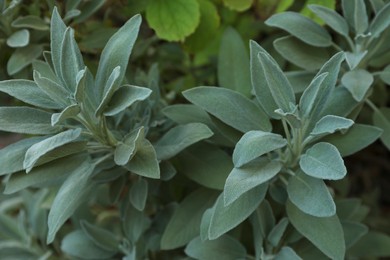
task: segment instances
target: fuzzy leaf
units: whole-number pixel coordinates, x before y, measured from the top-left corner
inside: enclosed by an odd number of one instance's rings
[[[6,42],[9,47],[16,48],[24,47],[28,45],[30,38],[30,34],[28,30],[27,29],[23,29],[13,33],[11,36],[9,36]]]
[[[51,118],[51,122],[52,126],[54,126],[62,122],[67,119],[77,116],[80,112],[81,110],[79,105],[78,104],[74,104],[67,107],[62,111],[59,113],[54,113]]]
[[[121,166],[125,165],[132,159],[135,154],[137,150],[142,144],[142,140],[146,139],[145,138],[144,128],[143,127],[139,129],[134,131],[133,131],[124,137],[124,139],[117,146],[115,150],[114,156],[114,160],[117,165],[121,165]]]
[[[346,61],[349,66],[350,70],[354,70],[360,63],[366,55],[369,52],[366,50],[362,52],[345,52]]]
[[[13,53],[9,59],[7,63],[7,72],[9,75],[13,75],[17,73],[23,69],[28,66],[41,55],[43,50],[43,46],[41,45],[31,44],[24,47],[16,49]]]
[[[316,124],[310,135],[319,136],[317,135],[331,134],[337,131],[341,130],[345,130],[351,127],[354,123],[354,121],[349,119],[337,116],[329,115],[327,115],[320,119]]]
[[[354,98],[355,100],[359,102],[363,100],[367,92],[374,81],[372,74],[365,70],[361,69],[356,69],[358,70],[349,71],[344,74],[341,80],[342,84],[348,89]]]
[[[375,16],[370,25],[369,31],[371,32],[371,37],[375,37],[373,38],[379,37],[382,32],[390,25],[390,3],[387,3],[384,7],[380,9],[380,10]]]
[[[366,30],[368,26],[368,18],[365,5],[364,0],[343,0],[341,1],[342,5],[343,14],[349,24],[355,31],[357,35],[359,34],[363,34]]]
[[[346,248],[348,249],[355,244],[365,235],[366,235],[368,231],[368,227],[362,224],[357,222],[347,221],[341,221],[342,227],[343,227],[346,244]]]
[[[115,92],[119,89],[120,85],[120,81],[121,67],[117,66],[112,71],[110,75],[105,84],[102,97],[99,105],[95,112],[95,116],[98,116],[102,114],[111,100],[111,99]]]
[[[15,28],[27,28],[36,30],[45,31],[49,29],[49,28],[48,24],[39,17],[34,15],[26,15],[28,16],[19,17],[14,20],[11,25]]]
[[[383,132],[380,138],[384,145],[390,150],[390,108],[386,107],[384,107],[374,111],[373,117],[373,121],[374,125],[382,129],[384,131]]]
[[[326,23],[330,27],[335,31],[344,36],[349,37],[349,29],[348,24],[344,18],[339,14],[335,11],[329,8],[319,5],[309,5],[310,10],[312,11]]]
[[[94,244],[103,249],[108,251],[117,252],[120,244],[120,241],[114,234],[107,230],[99,227],[90,223],[85,220],[81,220],[81,227],[84,232],[84,233],[90,240],[94,242]]]
[[[349,253],[351,256],[363,258],[364,257],[373,257],[382,258],[380,257],[387,258],[390,254],[390,238],[388,234],[383,233],[375,231],[369,231],[366,235],[359,240],[355,245],[350,248]]]
[[[284,246],[281,249],[275,257],[274,259],[277,260],[301,260],[303,259],[299,256],[297,254],[292,248]]]
[[[66,89],[62,86],[48,78],[43,77],[38,71],[34,71],[33,74],[34,81],[41,90],[54,101],[56,102],[58,107],[60,108],[64,108],[68,106],[70,102],[69,97],[70,96],[68,90]]]
[[[281,240],[284,234],[289,223],[288,219],[289,218],[283,217],[273,228],[269,234],[268,233],[267,240],[273,245],[271,246],[277,247],[281,241]]]
[[[140,211],[143,211],[145,207],[148,194],[148,183],[145,179],[141,178],[139,178],[131,187],[129,194],[130,196],[130,201],[135,208]]]
[[[62,20],[60,16],[56,7],[54,7],[52,14],[50,28],[50,36],[51,36],[50,40],[51,46],[50,44],[52,62],[54,66],[54,70],[56,73],[56,75],[60,76],[61,74],[61,65],[60,67],[61,61],[61,50],[62,42],[66,30],[66,26]]]

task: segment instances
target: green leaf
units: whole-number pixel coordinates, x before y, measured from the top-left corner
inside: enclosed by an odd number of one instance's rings
[[[358,70],[349,71],[344,74],[341,80],[341,82],[350,92],[356,101],[360,102],[361,101],[365,98],[367,92],[374,81],[372,74],[365,70],[361,69],[356,69]]]
[[[219,48],[218,63],[218,80],[219,86],[233,90],[238,92],[242,94],[247,97],[251,97],[251,85],[250,78],[249,59],[246,47],[241,37],[235,29],[228,27],[224,32],[222,36],[220,50]]]
[[[148,194],[148,183],[145,179],[141,178],[138,179],[138,180],[134,182],[130,189],[129,194],[130,201],[135,208],[140,211],[143,211],[145,207]]]
[[[248,164],[240,168],[233,168],[228,177],[226,181],[223,194],[224,194],[224,201],[226,207],[236,200],[245,193],[257,186],[266,182],[274,177],[279,173],[282,168],[282,163],[275,161],[269,161],[268,159],[260,158],[257,160],[255,160]]]
[[[28,45],[30,40],[30,34],[28,30],[27,29],[23,29],[13,33],[11,36],[9,36],[6,42],[9,47],[16,48],[24,47]]]
[[[57,109],[61,107],[56,103],[37,86],[34,81],[19,79],[21,80],[5,80],[0,82],[0,91],[18,99],[28,104],[39,107],[51,109]]]
[[[74,98],[78,103],[82,103],[84,100],[86,96],[85,94],[87,86],[86,87],[87,75],[87,68],[85,67],[84,69],[79,71],[76,76],[76,85],[74,93]]]
[[[94,244],[100,248],[108,251],[112,251],[113,253],[117,252],[120,244],[120,241],[114,234],[107,230],[99,227],[90,223],[85,220],[81,220],[81,227],[84,233]]]
[[[88,199],[88,195],[94,187],[94,183],[88,180],[94,169],[94,165],[87,160],[86,160],[75,169],[62,185],[59,190],[52,204],[48,217],[48,225],[49,229],[47,239],[48,244],[54,241],[55,236],[58,231],[65,222],[74,212],[82,203]]]
[[[4,241],[0,242],[0,253],[3,259],[37,259],[39,258],[39,254],[33,249],[29,247],[23,242],[14,241],[10,240],[12,241]]]
[[[161,239],[161,249],[165,250],[169,250],[184,246],[198,235],[200,231],[200,227],[202,216],[206,209],[213,205],[217,196],[217,192],[202,188],[201,188],[187,196],[179,205],[172,216],[167,225]]]
[[[26,15],[28,16],[19,17],[14,20],[11,25],[15,28],[26,28],[43,31],[49,30],[49,27],[47,23],[39,17],[34,15]]]
[[[332,43],[332,39],[330,35],[326,30],[316,23],[300,14],[292,12],[285,12],[283,13],[275,14],[265,21],[266,25],[276,27],[284,30],[306,43],[318,47],[329,47]]]
[[[196,0],[156,0],[149,2],[146,11],[146,18],[151,28],[154,29],[159,38],[170,41],[183,41],[186,37],[195,32],[195,30],[199,24],[200,20],[200,14],[199,5]]]
[[[390,108],[386,107],[384,107],[374,111],[373,117],[373,121],[374,125],[382,129],[384,131],[383,132],[380,138],[384,145],[390,150]]]
[[[84,2],[84,3],[80,8],[81,14],[77,16],[74,20],[74,22],[78,24],[83,22],[88,18],[100,8],[102,7],[102,6],[105,2],[105,0],[98,0],[96,1],[92,1]]]
[[[354,70],[360,63],[366,55],[369,52],[366,50],[362,52],[353,52],[355,53],[349,52],[345,52],[346,59],[347,63],[349,66],[350,70]]]
[[[151,95],[152,91],[148,88],[140,87],[129,85],[124,85],[117,90],[112,96],[105,110],[104,115],[108,116],[112,116],[116,115],[132,105],[137,101],[141,101],[147,99]]]
[[[310,135],[317,136],[331,134],[337,131],[349,129],[354,123],[354,121],[349,119],[337,116],[329,115],[327,115],[320,119],[316,124]]]
[[[357,35],[359,34],[363,34],[366,30],[368,27],[368,18],[365,5],[364,0],[342,0],[342,8],[344,16],[349,24],[355,31]]]
[[[136,243],[140,238],[145,231],[150,227],[151,223],[150,219],[142,212],[137,210],[129,203],[126,208],[124,213],[123,220],[123,230],[127,238],[132,244],[136,244]]]
[[[237,143],[233,153],[233,162],[235,167],[238,168],[255,159],[267,153],[283,147],[287,145],[287,141],[280,135],[261,131],[249,131],[243,135],[239,142]]]
[[[54,66],[54,70],[58,76],[61,75],[61,58],[60,60],[62,49],[61,51],[62,42],[66,30],[66,26],[62,20],[60,16],[56,7],[54,7],[52,14],[50,28],[50,46],[51,52],[52,62]]]
[[[156,143],[155,147],[158,160],[166,160],[173,157],[186,148],[191,145],[195,143],[208,138],[213,135],[212,131],[205,125],[201,123],[191,123],[189,124],[177,126],[171,129],[162,136],[160,140]]]
[[[323,181],[319,179],[311,177],[299,171],[296,175],[290,178],[287,188],[288,195],[291,202],[303,212],[312,216],[319,217],[328,217],[332,216],[336,214],[336,207],[332,197],[327,187]]]
[[[381,136],[382,132],[380,128],[368,125],[359,124],[355,124],[345,133],[336,133],[330,136],[325,137],[322,141],[327,142],[336,146],[342,156],[347,156],[355,153],[361,150],[371,144]],[[364,136],[364,138],[361,137]]]
[[[66,89],[62,86],[48,78],[43,77],[38,71],[34,71],[33,74],[34,81],[41,90],[54,101],[57,103],[57,107],[62,108],[64,108],[68,106],[70,102],[69,97],[70,95],[67,89]]]
[[[380,258],[380,257],[387,258],[390,254],[390,238],[387,234],[375,231],[370,231],[348,250],[349,254],[356,257],[363,258],[375,257]]]
[[[269,234],[268,233],[267,240],[273,245],[271,246],[277,247],[281,241],[283,234],[284,234],[289,223],[288,218],[284,217],[275,225]]]
[[[102,52],[96,75],[96,88],[97,94],[98,92],[101,98],[105,92],[105,86],[109,79],[112,71],[119,66],[120,68],[120,72],[117,80],[120,84],[122,81],[126,72],[129,58],[136,39],[138,34],[139,29],[141,22],[141,15],[136,15],[126,22],[110,39],[107,43]]]
[[[16,133],[31,134],[36,134],[40,135],[47,134],[52,134],[56,133],[62,129],[59,127],[51,127],[51,114],[42,110],[26,107],[0,107],[0,130],[12,132]]]
[[[348,249],[359,241],[363,236],[367,234],[368,230],[368,227],[362,224],[357,222],[347,221],[341,221],[344,233],[346,245],[347,250]]]
[[[95,116],[100,116],[104,111],[108,105],[115,92],[120,88],[121,79],[119,78],[121,73],[121,67],[117,65],[112,71],[110,75],[105,84],[102,97],[100,102],[95,112]]]
[[[345,19],[339,14],[335,11],[329,8],[319,5],[309,5],[309,9],[312,11],[319,17],[331,28],[335,31],[342,35],[346,37],[349,37],[349,28],[347,23]]]
[[[286,206],[287,212],[289,219],[294,227],[320,250],[329,257],[333,259],[344,259],[346,249],[345,244],[343,230],[339,220],[336,215],[329,217],[316,217],[305,214],[302,212],[290,202],[287,202]]]
[[[34,60],[41,56],[43,50],[43,46],[42,45],[30,44],[28,46],[16,49],[13,53],[9,59],[7,63],[7,72],[9,75],[13,75],[20,71],[31,64]]]
[[[223,4],[230,9],[233,10],[240,12],[242,12],[249,9],[252,5],[253,4],[253,0],[222,0]]]
[[[254,228],[256,226],[258,227],[253,229],[259,231],[262,238],[266,238],[271,231],[275,225],[275,219],[270,203],[266,200],[264,200],[252,215],[250,219]]]
[[[371,32],[371,37],[375,38],[380,36],[381,33],[386,29],[387,29],[390,24],[390,3],[388,3],[383,7],[382,7],[378,13],[375,16],[370,25],[369,31]]]
[[[295,99],[295,95],[292,87],[290,83],[276,62],[268,53],[264,52],[259,52],[258,57],[259,58],[265,79],[272,95],[279,109],[280,108],[285,112],[290,112],[290,104],[295,105],[296,100]]]
[[[254,103],[249,99],[238,93],[228,89],[212,87],[198,87],[183,92],[183,94],[189,101],[202,108],[225,123],[240,131],[245,132],[252,130],[257,130],[270,131],[272,127],[268,118],[262,110]]]
[[[146,139],[145,138],[145,132],[143,127],[133,131],[127,135],[123,138],[122,142],[119,142],[115,150],[114,156],[114,160],[117,165],[121,165],[122,166],[127,164],[133,157],[137,151],[138,149],[142,144],[142,140]]]
[[[268,186],[267,182],[252,189],[245,193],[232,203],[228,206],[224,206],[224,198],[223,193],[219,196],[212,209],[212,213],[208,230],[208,238],[211,240],[215,239],[232,229],[248,218],[259,205],[264,198],[266,194]]]
[[[358,106],[359,103],[355,100],[347,89],[343,86],[340,86],[335,88],[331,94],[331,98],[329,98],[327,102],[325,107],[321,113],[321,114],[320,118],[327,115],[333,115],[337,116],[346,117],[352,113],[354,109]]]
[[[303,42],[292,36],[287,36],[276,39],[273,43],[275,48],[285,59],[294,64],[308,71],[316,70],[321,68],[322,66],[330,57],[327,51],[318,51],[318,48],[307,44]]]
[[[73,130],[68,130],[55,135],[44,140],[31,146],[26,152],[25,159],[23,163],[23,167],[27,170],[25,171],[28,172],[35,166],[40,159],[47,159],[44,157],[54,150],[60,147],[65,145],[76,141],[80,137],[81,133],[81,129],[75,129]],[[63,156],[68,155],[67,153]]]
[[[296,253],[292,248],[284,246],[281,249],[275,257],[274,259],[277,260],[302,260],[302,258],[296,254]]]
[[[313,4],[317,4],[331,9],[331,10],[335,10],[336,8],[336,0],[307,0],[304,6],[300,12],[303,15],[311,19],[317,23],[321,25],[323,25],[324,24],[322,20],[315,15],[309,7],[309,6]]]
[[[247,255],[245,247],[237,240],[227,235],[225,235],[215,240],[207,241],[202,241],[200,237],[195,238],[187,245],[185,249],[185,253],[189,256],[195,259],[209,260],[220,259],[228,260],[245,259]]]
[[[117,253],[114,251],[108,251],[98,246],[81,230],[74,230],[66,235],[63,239],[61,243],[61,250],[65,253],[71,256],[79,258],[88,259],[108,259],[114,256]]]
[[[54,113],[51,118],[51,122],[52,126],[53,126],[57,125],[65,120],[76,116],[80,113],[81,109],[79,105],[78,104],[74,104],[67,107],[62,111],[59,113]]]

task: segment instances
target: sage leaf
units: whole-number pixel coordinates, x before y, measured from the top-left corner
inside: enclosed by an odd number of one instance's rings
[[[384,145],[390,150],[390,108],[384,107],[374,111],[373,117],[373,121],[374,125],[382,129],[384,131],[383,132],[380,138]]]
[[[365,5],[364,0],[356,0],[350,1],[346,0],[342,0],[341,2],[342,6],[343,14],[346,19],[348,23],[355,31],[358,36],[358,34],[362,34],[365,32],[368,27],[368,18]]]
[[[60,85],[48,78],[42,77],[38,71],[34,71],[33,73],[33,77],[36,84],[42,91],[54,101],[58,104],[57,107],[62,108],[66,108],[69,104],[69,92],[64,87]]]
[[[350,70],[354,70],[360,63],[366,55],[369,52],[366,50],[362,52],[345,52],[345,55],[347,63],[349,66]]]
[[[312,216],[319,217],[328,217],[332,216],[336,214],[336,207],[332,197],[327,187],[323,181],[319,179],[311,177],[299,171],[296,175],[290,178],[288,183],[287,190],[290,201],[303,212]]]
[[[275,257],[274,259],[277,260],[302,260],[302,259],[299,255],[298,257],[297,253],[290,247],[285,246],[281,248],[281,249]]]
[[[349,28],[348,24],[344,18],[339,14],[335,11],[329,8],[319,5],[309,5],[309,9],[312,11],[319,17],[331,28],[338,33],[346,37],[349,37]]]
[[[390,237],[386,234],[381,232],[375,231],[370,231],[364,236],[348,250],[349,254],[356,257],[376,257],[380,258],[381,257],[386,258],[390,253]]]
[[[135,208],[140,211],[143,211],[145,207],[148,193],[148,183],[145,179],[141,178],[140,178],[135,182],[133,184],[129,192],[130,200],[130,201],[134,207]]]
[[[371,32],[371,37],[375,38],[379,37],[382,32],[390,25],[390,18],[389,20],[390,14],[390,3],[388,3],[383,7],[382,7],[378,13],[375,16],[370,25],[369,31]]]
[[[27,46],[30,40],[30,34],[28,30],[27,29],[23,29],[13,33],[11,36],[9,36],[6,42],[8,46],[14,48],[18,48]]]
[[[26,15],[28,16],[19,17],[12,21],[12,27],[17,28],[26,28],[43,31],[49,30],[49,28],[48,24],[39,17],[34,15]]]
[[[286,205],[287,213],[290,221],[295,228],[312,243],[322,252],[326,255],[332,259],[344,259],[346,249],[343,230],[339,220],[336,215],[329,217],[316,217],[306,214],[302,212],[290,202],[288,201]]]
[[[302,155],[300,159],[299,164],[302,170],[308,175],[317,178],[331,180],[335,180],[342,179],[346,175],[347,171],[342,158],[339,152],[336,147],[329,143],[321,142],[314,145],[310,148]]]
[[[355,100],[359,102],[363,100],[366,95],[367,92],[374,81],[372,74],[365,70],[361,69],[357,69],[357,70],[350,71],[344,74],[341,80],[342,84],[348,89],[354,98]]]
[[[0,107],[0,130],[12,132],[17,133],[42,135],[47,134],[54,134],[60,131],[62,129],[59,127],[51,127],[51,114],[45,111],[32,108],[28,107]]]
[[[53,126],[57,125],[65,120],[76,116],[80,113],[81,109],[79,105],[78,104],[74,104],[67,107],[62,111],[60,113],[56,113],[52,114],[51,121],[52,126]]]
[[[92,224],[85,220],[81,220],[81,227],[84,233],[94,244],[103,249],[109,251],[117,252],[120,242],[119,240],[114,234],[107,230]]]
[[[254,229],[258,230],[262,238],[262,239],[266,238],[271,231],[275,225],[275,217],[272,210],[270,203],[265,199],[260,205],[253,213],[250,218],[252,225]]]
[[[66,30],[66,26],[62,20],[60,16],[56,7],[54,7],[52,14],[50,28],[50,42],[51,56],[54,69],[55,73],[60,76],[61,74],[61,55],[62,49],[61,51],[62,42]]]
[[[94,187],[94,183],[90,182],[89,178],[92,173],[94,169],[94,165],[87,160],[86,160],[75,169],[65,181],[61,186],[52,204],[48,217],[48,225],[49,229],[47,239],[47,244],[52,243],[54,239],[56,234],[61,227],[65,222],[84,201],[88,199],[88,195]]]
[[[228,89],[212,87],[198,87],[183,92],[184,97],[194,104],[202,108],[212,115],[218,118],[223,122],[236,129],[243,132],[247,132],[251,130],[257,130],[270,131],[272,127],[268,118],[257,105],[247,98],[238,93]]]
[[[341,221],[342,226],[343,228],[346,245],[347,250],[348,249],[359,241],[362,237],[368,233],[368,227],[362,224],[357,222],[347,221],[343,220],[345,221]]]
[[[189,124],[177,126],[171,129],[165,134],[161,138],[155,145],[158,160],[166,160],[173,157],[186,148],[191,145],[204,139],[210,138],[213,134],[211,130],[205,125],[200,123],[191,123]]]
[[[202,216],[206,209],[212,206],[217,196],[217,192],[204,188],[200,188],[186,197],[179,205],[172,216],[167,225],[161,239],[161,249],[166,250],[174,249],[185,245],[188,243],[198,235],[200,231],[200,227]]]
[[[247,254],[244,246],[237,240],[227,235],[225,235],[215,240],[210,240],[202,241],[200,237],[197,237],[190,241],[190,242],[185,249],[185,253],[189,256],[195,259],[209,260],[218,259],[234,260],[239,259],[245,259]]]
[[[114,160],[117,165],[121,165],[121,166],[125,165],[132,159],[135,154],[137,150],[142,144],[142,140],[146,139],[145,138],[145,132],[143,127],[142,127],[137,130],[132,131],[132,132],[125,136],[123,140],[117,146],[115,150],[114,156]]]
[[[212,213],[209,227],[208,232],[208,238],[212,240],[217,238],[235,227],[248,218],[259,205],[264,198],[266,194],[268,186],[267,182],[252,189],[245,193],[232,203],[227,206],[225,206],[223,193],[219,196],[212,209]]]
[[[33,72],[36,71],[43,77],[47,78],[59,84],[60,80],[58,78],[55,74],[50,63],[51,62],[51,58],[49,58],[49,62],[45,62],[40,60],[37,60],[32,63],[33,71]],[[45,56],[45,51],[44,54]]]
[[[137,210],[129,203],[126,208],[124,213],[123,220],[124,218],[123,225],[123,230],[127,238],[130,242],[135,243],[139,240],[143,233],[150,227],[151,223],[150,219],[142,212]]]
[[[127,68],[129,58],[136,39],[137,37],[141,21],[141,15],[136,15],[126,22],[110,39],[107,43],[102,52],[96,75],[96,85],[97,91],[101,97],[104,93],[106,81],[108,82],[111,73],[115,68],[119,66],[121,68],[118,76],[117,81],[120,84],[122,81]]]
[[[275,14],[265,21],[265,25],[276,27],[284,30],[306,43],[318,47],[327,47],[332,44],[332,40],[330,34],[322,27],[311,20],[298,13],[290,12],[285,12],[283,13]]]
[[[354,123],[354,121],[353,120],[337,116],[329,115],[327,115],[320,119],[316,124],[310,135],[317,136],[323,135],[326,134],[331,134],[337,131],[349,129]]]
[[[45,93],[40,89],[34,81],[26,80],[5,80],[0,82],[0,91],[18,99],[28,104],[38,107],[52,109],[57,109],[61,107],[55,102]]]
[[[218,56],[218,80],[219,86],[233,90],[238,92],[242,94],[247,97],[251,97],[251,88],[249,63],[249,59],[245,44],[244,43],[237,31],[232,28],[228,27],[224,32],[222,36],[221,43]]]
[[[87,78],[86,80],[87,74],[87,69],[85,66],[85,68],[79,71],[76,76],[76,85],[74,93],[74,97],[75,99],[78,103],[82,103],[84,101],[86,89],[87,88],[86,84]]]
[[[325,107],[322,112],[320,118],[327,115],[333,115],[337,116],[346,117],[351,114],[352,111],[357,107],[359,103],[354,99],[349,91],[343,86],[339,86],[334,89],[331,95],[331,99],[330,97],[327,102]]]
[[[275,225],[269,234],[268,233],[267,240],[273,245],[271,246],[277,247],[279,244],[282,238],[283,234],[284,234],[289,223],[288,218],[284,217]]]
[[[324,81],[328,75],[328,73],[324,73],[315,77],[307,88],[303,93],[301,97],[299,106],[301,110],[304,117],[309,118],[313,114],[320,112],[325,105],[326,104],[318,104],[317,100],[316,100],[318,93],[323,87],[322,85]]]
[[[41,55],[43,50],[43,46],[41,45],[35,44],[31,44],[24,47],[18,48],[13,52],[7,63],[7,73],[10,75],[14,75],[31,64],[34,61]]]
[[[231,204],[246,192],[252,189],[257,186],[266,182],[274,177],[279,173],[282,168],[282,164],[280,162],[272,161],[262,158],[257,159],[248,164],[240,168],[233,168],[228,177],[226,181],[223,194],[224,194],[224,201],[226,207]]]
[[[255,159],[267,153],[283,147],[287,145],[287,141],[280,135],[267,132],[259,131],[250,131],[245,133],[236,145],[233,154],[233,162],[235,167],[238,168]]]
[[[120,85],[120,79],[121,67],[117,66],[112,71],[110,75],[105,84],[102,97],[99,105],[97,109],[96,108],[95,116],[98,116],[103,113],[115,92],[119,89]]]

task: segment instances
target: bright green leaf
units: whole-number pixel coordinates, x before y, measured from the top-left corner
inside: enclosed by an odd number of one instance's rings
[[[252,6],[253,2],[253,0],[222,0],[222,1],[226,7],[227,7],[230,9],[241,12],[246,10],[250,8]]]

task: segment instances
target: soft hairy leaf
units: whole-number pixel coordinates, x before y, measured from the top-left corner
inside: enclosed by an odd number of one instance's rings
[[[32,108],[28,107],[0,107],[0,130],[5,131],[17,133],[30,134],[36,134],[40,135],[47,134],[52,134],[56,133],[62,129],[59,127],[51,127],[51,114],[45,111]]]
[[[368,52],[366,49],[365,51],[359,52],[345,52],[346,61],[349,66],[350,70],[354,70],[360,63],[366,55]]]
[[[348,24],[344,18],[339,14],[335,11],[329,8],[319,5],[309,5],[310,10],[312,11],[326,23],[327,25],[340,34],[344,36],[349,37],[349,28]]]
[[[370,25],[369,31],[371,32],[371,37],[377,38],[390,24],[390,3],[387,3],[384,7],[380,9],[380,10],[375,16]]]
[[[254,188],[245,193],[232,203],[228,206],[224,206],[224,198],[223,193],[219,196],[217,200],[212,209],[212,213],[208,230],[208,238],[212,240],[217,238],[235,227],[248,218],[259,205],[264,198],[266,194],[268,186],[268,183],[265,183]]]
[[[140,178],[135,182],[134,182],[130,189],[129,194],[130,201],[135,208],[140,211],[143,211],[145,207],[148,194],[148,183],[145,179],[141,178]]]
[[[146,18],[151,28],[154,29],[159,38],[170,41],[183,41],[188,36],[193,33],[199,24],[200,20],[200,14],[199,5],[196,0],[154,0],[149,3],[146,10]]]
[[[382,258],[380,257],[387,258],[390,254],[390,239],[389,235],[381,232],[375,231],[370,231],[364,236],[355,244],[348,251],[350,255],[361,258],[366,257],[375,257]]]
[[[288,218],[284,217],[275,225],[269,234],[268,233],[267,240],[275,247],[277,247],[279,244],[282,238],[283,234],[284,234],[289,223]]]
[[[271,125],[268,118],[257,105],[250,100],[239,93],[228,89],[212,87],[197,87],[183,92],[184,97],[194,104],[202,108],[225,123],[240,131],[245,132],[252,130],[256,130],[271,131]]]
[[[246,10],[250,8],[252,5],[254,0],[222,0],[223,4],[230,9],[241,12]]]
[[[204,139],[210,138],[213,134],[211,130],[205,125],[201,123],[191,123],[189,124],[177,126],[171,129],[162,136],[160,140],[156,143],[155,147],[158,159],[161,160],[166,160],[173,157],[186,148],[191,145]]]
[[[8,60],[7,65],[7,72],[9,75],[13,75],[17,73],[29,65],[34,61],[41,55],[43,50],[43,46],[41,45],[35,44],[31,44],[24,47],[16,49]]]
[[[341,1],[342,5],[343,14],[347,21],[350,27],[354,28],[356,34],[360,34],[364,33],[368,26],[368,19],[366,11],[366,7],[364,1],[364,0],[343,0]]]
[[[111,100],[111,99],[115,92],[119,89],[121,81],[120,76],[121,71],[121,67],[117,65],[112,71],[104,86],[103,94],[100,102],[97,109],[96,110],[95,115],[98,116],[103,113],[106,108]]]
[[[317,135],[331,134],[337,131],[341,130],[345,130],[349,128],[354,124],[353,120],[342,117],[330,115],[327,115],[320,119],[316,124],[310,135],[319,136]]]
[[[327,47],[332,44],[332,40],[330,34],[326,30],[316,23],[300,14],[292,12],[285,12],[283,13],[275,14],[264,22],[269,26],[277,27],[286,31],[306,43],[318,47]]]
[[[136,243],[140,238],[145,231],[149,228],[151,224],[151,220],[145,215],[145,213],[136,209],[129,203],[126,208],[124,213],[123,220],[123,230],[128,240],[132,243]]]
[[[384,145],[390,150],[390,108],[386,107],[384,107],[374,111],[373,117],[373,121],[374,125],[382,129],[384,131],[383,132],[380,138]]]
[[[327,187],[323,181],[319,179],[311,177],[299,171],[296,175],[290,178],[287,188],[288,195],[291,202],[303,212],[310,215],[317,217],[328,217],[332,216],[336,214],[336,207],[332,197]]]
[[[26,15],[28,16],[19,17],[14,20],[11,25],[15,28],[27,28],[37,30],[45,31],[49,29],[49,27],[47,23],[39,17],[34,15]]]
[[[301,260],[303,259],[299,256],[297,254],[292,248],[284,246],[281,249],[275,257],[274,259],[277,260]]]
[[[268,159],[260,158],[257,160],[255,160],[248,164],[240,168],[233,168],[228,177],[226,181],[223,194],[224,194],[224,201],[226,207],[236,200],[245,193],[257,186],[266,182],[271,179],[279,173],[282,168],[282,163],[275,161],[269,161]]]
[[[327,115],[333,115],[337,116],[346,117],[351,114],[352,111],[357,107],[359,103],[355,100],[347,89],[343,86],[339,86],[334,89],[331,95],[331,98],[329,98],[324,109],[323,109],[320,117],[319,118],[323,117]]]
[[[287,141],[280,135],[267,132],[259,131],[249,131],[243,135],[239,142],[237,143],[233,153],[233,162],[235,167],[238,168],[255,159],[267,153],[283,147],[287,145]]]
[[[318,248],[322,252],[329,257],[333,259],[344,259],[346,249],[345,244],[343,230],[339,220],[336,215],[329,217],[316,217],[309,215],[305,214],[290,202],[288,200],[286,207],[288,216],[290,221],[295,228],[304,236]]]
[[[69,105],[69,91],[54,81],[48,78],[43,77],[38,71],[34,71],[33,73],[33,77],[36,84],[42,91],[54,101],[57,103],[57,107],[60,108],[64,108]]]
[[[166,250],[174,249],[185,245],[193,239],[199,234],[202,216],[206,209],[213,205],[217,197],[217,193],[208,189],[201,188],[187,196],[179,205],[172,216],[167,225],[161,239],[161,249]]]
[[[366,235],[368,231],[368,227],[358,222],[346,221],[342,220],[341,223],[343,228],[345,239],[346,244],[346,248],[348,249],[361,239],[364,235]]]
[[[365,70],[361,69],[356,69],[358,70],[349,71],[342,76],[341,82],[350,92],[354,98],[355,100],[359,102],[363,100],[367,92],[374,81],[372,74]]]
[[[133,157],[137,151],[137,150],[142,144],[142,140],[145,139],[145,132],[143,127],[140,128],[135,130],[130,133],[123,138],[122,142],[119,142],[115,150],[114,155],[114,160],[117,165],[121,165],[122,166],[127,164]]]
[[[252,225],[254,228],[254,230],[258,230],[262,238],[262,239],[266,238],[271,231],[275,225],[275,217],[272,210],[270,203],[266,200],[263,200],[263,201],[251,216],[250,220],[251,220]]]
[[[23,29],[13,33],[12,35],[8,37],[7,42],[6,40],[7,45],[13,48],[17,48],[27,46],[29,42],[30,38],[30,34],[28,30],[27,29]]]
[[[62,122],[67,119],[77,116],[80,113],[81,109],[79,105],[78,104],[74,104],[67,107],[62,111],[59,113],[54,113],[51,118],[51,122],[52,126],[54,126]]]
[[[99,247],[105,250],[110,251],[117,252],[119,247],[120,241],[114,234],[107,230],[103,228],[97,226],[90,223],[85,220],[81,220],[81,227],[85,235],[95,244]]]
[[[225,235],[215,240],[210,240],[202,241],[200,237],[197,237],[190,241],[190,242],[185,249],[185,253],[189,256],[195,259],[209,260],[220,259],[232,260],[241,259],[245,259],[247,254],[244,246],[237,240],[227,235]]]
[[[54,66],[54,70],[56,73],[56,75],[61,75],[61,65],[60,67],[61,59],[61,50],[62,42],[66,30],[66,26],[62,20],[60,16],[56,7],[54,7],[52,14],[50,28],[50,45],[52,62]]]
[[[241,37],[235,29],[228,27],[224,32],[221,41],[221,45],[219,50],[218,59],[218,82],[220,87],[230,88],[228,89],[234,90],[242,94],[247,97],[251,97],[251,85],[250,78],[249,59],[246,47]]]
[[[336,147],[329,143],[321,142],[314,145],[305,152],[301,157],[299,164],[302,170],[308,175],[317,178],[331,180],[335,180],[342,179],[346,175],[347,171],[342,158],[339,152]]]

